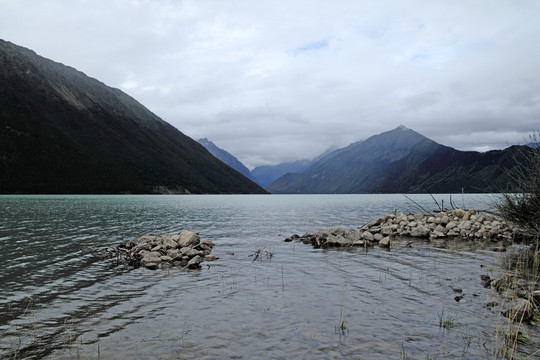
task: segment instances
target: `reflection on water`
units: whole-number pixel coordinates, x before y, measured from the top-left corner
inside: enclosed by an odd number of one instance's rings
[[[151,359],[155,358],[200,359],[259,358],[359,359],[384,358],[493,358],[494,344],[501,341],[493,332],[501,320],[483,305],[497,299],[494,292],[481,286],[480,276],[495,268],[499,254],[483,250],[438,249],[418,241],[411,248],[396,246],[388,252],[375,248],[366,252],[362,249],[343,251],[314,249],[303,244],[282,242],[287,236],[329,228],[336,225],[354,229],[374,218],[396,210],[415,211],[414,206],[400,195],[382,195],[206,196],[0,196],[1,215],[0,232],[0,330],[3,334],[0,346],[0,357],[31,358]],[[103,249],[148,234],[179,232],[184,229],[192,230],[217,244],[212,253],[221,258],[198,271],[129,269],[116,265]],[[467,195],[463,200],[467,207],[487,208],[489,197]],[[435,208],[432,197],[415,194],[414,199],[427,208]],[[443,330],[439,324],[441,315],[455,320],[457,327]],[[250,254],[263,247],[262,257],[253,263]],[[463,300],[455,302],[456,290],[461,288]]]

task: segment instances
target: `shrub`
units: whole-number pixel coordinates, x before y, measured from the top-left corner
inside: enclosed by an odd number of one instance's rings
[[[504,192],[499,200],[495,205],[500,217],[517,225],[518,225],[537,242],[540,236],[540,145],[537,133],[530,136],[531,140],[527,147],[523,147],[519,154],[525,161],[524,166],[516,167],[512,177],[516,187],[513,193]]]

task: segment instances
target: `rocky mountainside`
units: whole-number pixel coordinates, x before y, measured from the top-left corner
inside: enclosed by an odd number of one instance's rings
[[[531,148],[515,146],[504,150],[492,151],[485,153],[460,151],[439,144],[407,128],[401,126],[396,129],[373,136],[364,141],[358,142],[329,154],[301,174],[287,174],[269,185],[267,189],[274,193],[419,193],[496,192],[513,188],[511,172],[526,163],[523,154]]]
[[[74,69],[41,57],[32,51],[0,39],[0,193],[142,193],[163,192],[186,193],[263,193],[264,190],[215,158],[201,145],[158,117],[122,91],[107,86]]]
[[[216,145],[211,141],[206,138],[202,138],[197,141],[202,145],[215,157],[220,160],[224,163],[237,171],[246,177],[255,182],[257,182],[255,178],[252,175],[249,169],[233,155],[225,150],[221,148]]]

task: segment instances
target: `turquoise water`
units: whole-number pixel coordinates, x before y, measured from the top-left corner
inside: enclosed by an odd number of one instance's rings
[[[395,211],[418,212],[418,207],[401,195],[199,195],[191,196],[0,196],[0,289],[0,357],[24,358],[109,359],[193,359],[275,359],[306,358],[313,359],[434,358],[492,359],[500,318],[483,305],[498,298],[494,292],[481,286],[480,276],[496,266],[500,254],[484,250],[438,249],[419,241],[411,248],[396,246],[390,250],[317,250],[303,244],[282,242],[289,235],[328,229],[335,225],[355,229],[373,219]],[[143,235],[179,232],[185,229],[191,230],[216,243],[213,253],[221,259],[207,264],[199,271],[129,269],[116,264],[104,249]],[[493,198],[485,195],[454,195],[453,201],[468,208],[488,208]],[[412,199],[428,210],[437,209],[430,195],[412,195]],[[442,311],[460,325],[446,331],[438,326]],[[452,287],[462,289],[465,296],[460,302],[455,302]],[[253,263],[252,253],[263,248],[262,257]],[[449,195],[436,195],[437,200],[449,201]]]

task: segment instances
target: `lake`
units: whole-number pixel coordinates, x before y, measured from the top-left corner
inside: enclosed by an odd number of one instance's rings
[[[417,205],[401,195],[240,195],[126,196],[0,196],[0,358],[98,359],[292,359],[456,359],[492,359],[506,321],[485,306],[488,302],[500,300],[494,290],[482,288],[480,275],[496,273],[501,254],[471,247],[438,248],[418,240],[410,247],[395,245],[388,251],[376,247],[371,249],[325,250],[298,243],[282,241],[287,237],[338,226],[355,229],[374,219],[396,211],[419,212]],[[188,229],[215,243],[212,253],[221,259],[204,263],[201,271],[131,269],[117,264],[104,249],[149,234],[177,233]],[[452,195],[452,200],[460,207],[488,209],[493,200],[493,195]],[[425,209],[434,210],[438,207],[430,195],[408,195]],[[440,319],[450,319],[456,324],[451,328],[441,328]],[[435,195],[436,200],[449,205],[450,195]],[[524,355],[533,351],[537,343],[524,347]],[[464,296],[460,302],[454,300],[458,287]],[[260,258],[253,262],[256,249],[263,249]],[[531,339],[538,340],[538,331],[533,329]]]

